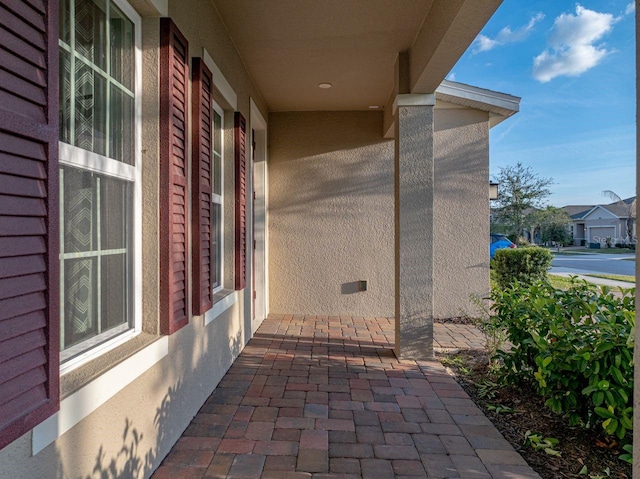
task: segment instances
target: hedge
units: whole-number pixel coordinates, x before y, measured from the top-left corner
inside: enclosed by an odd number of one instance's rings
[[[505,289],[513,285],[515,281],[524,286],[529,285],[537,281],[545,280],[547,277],[547,273],[551,266],[552,256],[549,250],[538,247],[513,248],[500,249],[496,251],[492,266],[496,273],[496,278],[498,285],[501,289]]]

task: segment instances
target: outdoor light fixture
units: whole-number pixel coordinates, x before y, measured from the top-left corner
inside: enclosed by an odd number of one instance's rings
[[[332,87],[332,84],[327,82],[323,82],[319,84],[318,87],[322,89],[328,89]]]
[[[497,200],[498,198],[498,189],[499,183],[495,182],[490,182],[489,185],[489,199],[492,200]]]

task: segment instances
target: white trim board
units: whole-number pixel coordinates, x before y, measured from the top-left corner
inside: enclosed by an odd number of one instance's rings
[[[267,123],[265,119],[251,96],[250,99],[250,107],[252,127],[254,129],[267,130]],[[256,123],[256,125],[253,125],[254,120]]]
[[[238,291],[234,291],[220,300],[214,303],[211,309],[207,310],[204,316],[204,324],[205,326],[212,322],[215,318],[219,316],[237,302],[238,296]]]
[[[34,456],[48,446],[131,383],[152,367],[168,354],[169,341],[168,337],[164,336],[89,383],[71,395],[61,401],[59,411],[35,427],[32,434],[32,452]]]
[[[250,125],[256,135],[255,139],[256,143],[255,158],[252,148],[252,186],[256,197],[252,204],[255,209],[252,215],[252,234],[256,235],[250,244],[256,244],[256,249],[251,250],[254,257],[252,264],[256,270],[252,269],[252,285],[255,280],[256,297],[254,303],[253,318],[251,335],[255,334],[258,327],[268,315],[268,197],[267,186],[268,182],[267,173],[268,151],[267,138],[268,140],[267,123],[253,99],[250,97]]]
[[[232,110],[237,111],[237,96],[235,92],[228,81],[227,81],[222,72],[218,67],[208,52],[204,47],[203,49],[203,60],[206,66],[208,67],[212,74],[212,79],[214,87],[219,91],[224,98],[229,104]]]

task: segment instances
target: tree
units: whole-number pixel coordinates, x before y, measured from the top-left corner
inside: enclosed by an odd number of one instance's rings
[[[571,239],[571,237],[567,230],[572,221],[570,216],[564,210],[549,205],[546,209],[536,211],[533,216],[536,224],[540,228],[541,234],[541,240],[545,243],[556,243],[558,247],[562,244],[568,243]]]
[[[635,219],[636,211],[636,198],[631,199],[627,202],[621,198],[621,197],[611,190],[606,190],[602,192],[603,196],[607,197],[612,200],[616,203],[621,205],[625,207],[627,215],[626,221],[626,225],[627,235],[625,239],[627,244],[631,243],[633,238],[633,223]]]
[[[553,183],[552,178],[543,178],[538,175],[529,167],[525,167],[519,162],[514,166],[501,167],[498,175],[493,178],[499,183],[498,208],[499,224],[508,225],[515,235],[516,241],[521,237],[528,213],[531,209],[544,207],[544,201],[551,193],[548,187]]]

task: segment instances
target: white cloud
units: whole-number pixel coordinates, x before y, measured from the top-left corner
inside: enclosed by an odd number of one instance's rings
[[[478,35],[473,44],[473,52],[476,53],[490,50],[501,45],[522,41],[526,39],[537,23],[544,19],[545,15],[542,13],[538,13],[532,17],[527,24],[513,31],[510,26],[504,27],[493,39],[482,34]]]
[[[451,81],[455,81],[456,74],[454,73],[456,72],[452,72],[448,75],[447,80]]]
[[[626,6],[625,13],[623,14],[627,15],[631,14],[635,12],[635,4],[633,1]]]
[[[596,12],[577,5],[575,15],[568,13],[562,14],[555,19],[548,41],[550,47],[534,58],[533,67],[533,77],[540,82],[547,82],[558,76],[564,75],[571,76],[578,76],[597,65],[610,51],[602,44],[596,44],[603,36],[612,30],[613,26],[619,19],[610,14]]]

